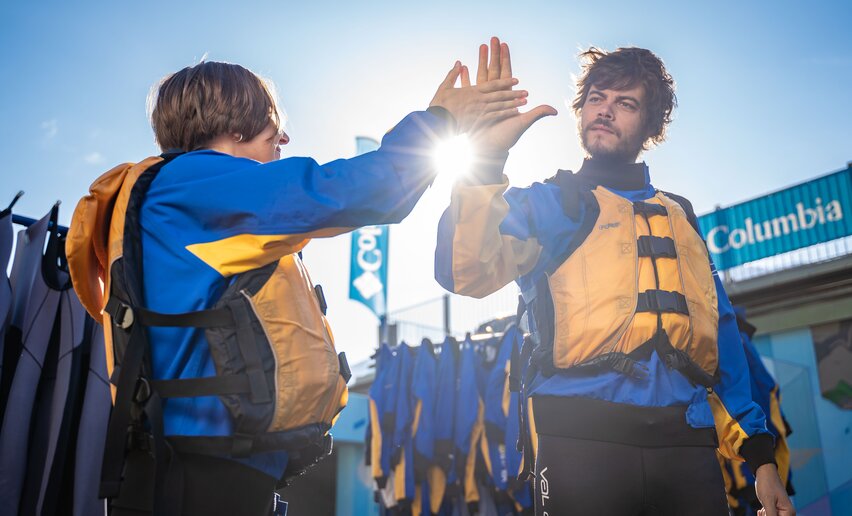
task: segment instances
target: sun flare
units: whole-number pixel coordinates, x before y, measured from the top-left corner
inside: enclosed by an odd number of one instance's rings
[[[470,170],[473,159],[473,153],[471,144],[466,135],[459,135],[441,142],[436,147],[434,157],[439,176],[446,176],[459,177],[465,174]]]

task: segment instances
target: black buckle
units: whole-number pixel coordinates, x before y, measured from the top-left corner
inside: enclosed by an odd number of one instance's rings
[[[131,327],[135,320],[134,313],[131,307],[111,296],[103,310],[112,317],[113,322],[121,328],[126,330]]]
[[[346,357],[345,352],[340,352],[338,355],[340,374],[343,378],[347,384],[351,378],[352,374]]]
[[[659,297],[657,291],[645,291],[645,296],[646,304],[650,311],[657,312],[661,312],[661,306]]]
[[[638,256],[642,257],[647,256],[657,258],[657,257],[676,258],[677,256],[673,239],[669,237],[660,237],[644,235],[638,238],[637,243]]]
[[[680,313],[685,315],[689,315],[689,309],[687,300],[681,293],[654,289],[650,289],[643,292],[639,293],[637,303],[636,312],[676,313]]]
[[[649,375],[649,371],[646,365],[640,363],[624,354],[614,354],[610,360],[610,366],[613,370],[625,375],[641,380],[646,379]]]
[[[322,287],[321,285],[315,285],[314,289],[319,305],[323,315],[327,315],[327,304]]]

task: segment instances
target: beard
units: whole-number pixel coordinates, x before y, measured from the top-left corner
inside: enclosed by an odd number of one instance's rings
[[[590,157],[615,162],[624,162],[631,163],[635,161],[643,149],[643,140],[639,134],[625,135],[612,126],[607,120],[597,119],[585,128],[581,128],[581,144],[583,148]],[[604,142],[599,135],[589,134],[592,126],[603,126],[614,132],[615,140]]]

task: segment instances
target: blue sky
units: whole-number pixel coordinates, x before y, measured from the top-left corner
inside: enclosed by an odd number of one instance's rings
[[[336,2],[269,1],[235,3],[201,2],[5,2],[0,9],[0,148],[4,156],[0,205],[5,205],[19,189],[27,191],[16,212],[38,218],[58,199],[63,201],[61,218],[66,224],[78,199],[96,176],[119,162],[139,160],[157,151],[146,117],[145,100],[151,86],[161,77],[207,56],[212,60],[236,61],[273,80],[289,117],[287,156],[311,156],[322,162],[354,154],[354,135],[379,137],[409,111],[424,108],[455,58],[475,66],[476,47],[494,33],[511,44],[515,74],[531,95],[530,104],[550,103],[561,113],[534,126],[512,152],[506,170],[515,186],[552,176],[557,168],[576,169],[582,158],[570,109],[578,50],[593,45],[609,49],[631,45],[650,48],[663,58],[677,83],[679,104],[667,143],[645,154],[655,186],[688,196],[701,213],[845,167],[852,158],[852,46],[851,2],[625,2],[526,1]],[[435,225],[446,202],[450,178],[440,178],[407,220],[391,231],[389,306],[394,309],[442,294],[431,275]],[[304,254],[315,281],[324,284],[339,345],[356,359],[367,356],[375,342],[375,321],[366,309],[346,299],[348,274],[348,237],[313,242]]]

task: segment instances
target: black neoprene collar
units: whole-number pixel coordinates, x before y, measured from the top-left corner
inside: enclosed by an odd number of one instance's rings
[[[640,190],[646,187],[645,163],[624,163],[592,158],[584,160],[583,164],[577,174],[586,180],[594,184],[617,190]]]

